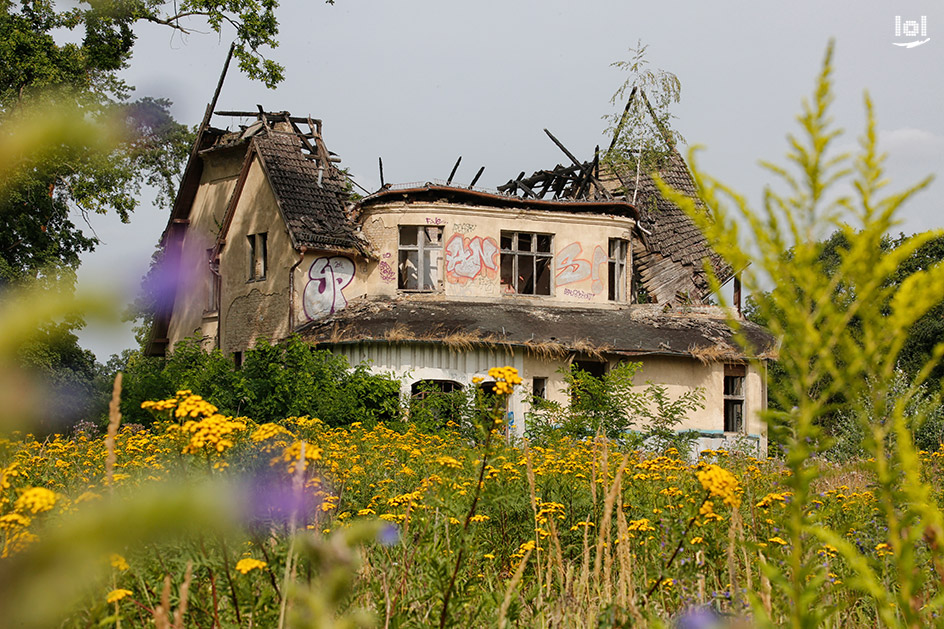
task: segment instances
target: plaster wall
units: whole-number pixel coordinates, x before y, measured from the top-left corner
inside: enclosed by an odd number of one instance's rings
[[[636,390],[644,390],[648,381],[665,386],[671,400],[687,391],[701,386],[704,393],[704,408],[689,414],[688,419],[678,428],[698,430],[707,439],[731,441],[737,434],[724,432],[724,364],[715,362],[706,364],[694,359],[654,356],[641,359],[642,367],[634,379]],[[766,452],[767,439],[766,426],[759,415],[766,407],[766,390],[764,386],[764,375],[753,366],[747,365],[744,384],[744,414],[745,422],[744,435],[757,442],[761,452]],[[706,440],[702,447],[722,447],[713,441],[709,444]]]
[[[215,346],[218,322],[218,313],[208,309],[208,297],[212,280],[207,250],[214,246],[226,208],[235,187],[242,161],[242,153],[228,151],[220,154],[212,153],[206,157],[200,183],[195,196],[181,248],[177,295],[168,331],[169,346],[172,350],[173,346],[185,338],[195,336],[204,340],[204,346],[209,349]]]
[[[398,290],[398,260],[399,226],[442,226],[442,255],[439,264],[439,283],[435,292],[450,298],[492,298],[547,301],[577,304],[605,304],[608,300],[608,239],[617,238],[631,241],[634,222],[631,218],[603,215],[506,208],[501,209],[452,203],[402,202],[374,206],[367,209],[361,219],[363,230],[378,258],[368,265],[366,294],[392,296],[406,292]],[[500,282],[500,247],[502,230],[552,235],[551,295],[515,295]],[[629,252],[627,260],[624,294],[628,296],[631,256]]]
[[[298,260],[299,255],[294,248],[274,195],[258,159],[254,157],[251,164],[220,255],[220,271],[221,281],[220,304],[221,330],[219,346],[225,354],[248,349],[261,337],[276,341],[289,335],[290,269]],[[266,233],[266,270],[264,279],[252,278],[252,250],[248,236]]]

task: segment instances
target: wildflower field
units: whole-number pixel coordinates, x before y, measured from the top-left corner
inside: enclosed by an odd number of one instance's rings
[[[902,541],[889,538],[864,462],[837,468],[822,465],[808,504],[793,505],[783,464],[733,453],[705,451],[695,465],[680,459],[673,449],[661,455],[625,451],[607,440],[561,441],[541,448],[509,443],[495,424],[476,441],[451,430],[436,435],[356,424],[335,429],[307,416],[259,425],[248,418],[225,417],[199,396],[183,390],[173,399],[146,403],[157,419],[150,428],[111,425],[112,436],[17,437],[0,441],[0,538],[5,569],[0,612],[25,626],[392,626],[640,626],[670,624],[694,610],[754,624],[762,616],[779,625],[794,605],[783,575],[795,550],[783,523],[798,506],[809,520],[841,536],[891,591],[896,587],[894,563]],[[875,626],[877,601],[854,586],[862,572],[828,543],[808,543],[800,550],[807,581],[815,584],[835,626]],[[931,601],[940,583],[931,540],[910,549],[915,569],[926,573],[925,586],[908,594],[917,609]],[[921,455],[926,478],[940,479],[941,454]]]

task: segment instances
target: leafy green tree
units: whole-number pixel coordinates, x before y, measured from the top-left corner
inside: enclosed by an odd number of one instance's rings
[[[944,336],[944,302],[936,305],[913,324],[897,358],[897,366],[901,371],[900,376],[914,379],[933,356],[934,347]],[[855,289],[836,276],[841,269],[842,258],[850,248],[850,234],[842,230],[837,230],[819,244],[816,259],[827,278],[835,279],[831,300],[840,308],[849,308],[856,298]],[[884,280],[888,288],[900,288],[906,280],[916,272],[928,269],[944,260],[944,237],[936,237],[923,244],[905,258],[896,271]],[[818,420],[827,433],[848,442],[849,401],[842,390],[836,390],[831,398],[830,409]],[[769,407],[781,411],[789,410],[797,404],[783,367],[778,362],[771,362],[768,371]],[[746,319],[767,327],[771,319],[783,316],[770,291],[760,291],[748,297],[744,311]],[[875,256],[891,252],[908,245],[910,238],[901,234],[897,237],[884,236],[876,246]],[[944,365],[936,364],[928,375],[928,381],[937,389],[944,385]],[[831,377],[825,373],[822,378],[810,386],[810,393],[814,395],[830,387]],[[861,319],[856,313],[851,315],[847,327],[853,335],[862,335]],[[793,258],[793,249],[786,253],[786,261]],[[886,311],[891,304],[885,304]]]
[[[630,59],[613,62],[611,65],[629,74],[610,101],[613,106],[626,101],[625,108],[604,117],[608,125],[606,133],[613,139],[603,158],[604,162],[620,171],[632,170],[636,172],[637,184],[639,175],[658,169],[663,160],[684,138],[672,128],[670,106],[679,102],[681,94],[681,82],[675,74],[664,70],[651,68],[646,53],[648,46],[638,41],[636,47],[629,49]]]

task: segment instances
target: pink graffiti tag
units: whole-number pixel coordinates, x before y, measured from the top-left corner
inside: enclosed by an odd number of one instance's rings
[[[470,239],[464,237],[460,234],[454,234],[447,243],[445,249],[446,278],[450,283],[465,284],[479,276],[484,269],[486,276],[492,278],[496,276],[498,271],[498,263],[496,259],[500,253],[498,247],[493,238],[482,238],[477,236]]]
[[[314,260],[309,271],[310,280],[305,287],[303,303],[305,312],[310,320],[325,314],[331,314],[345,307],[348,303],[341,290],[350,285],[354,278],[355,270],[354,262],[349,258],[340,256],[320,257]]]
[[[379,266],[379,271],[381,280],[388,283],[394,281],[396,278],[396,274],[390,264],[385,261],[380,261]]]
[[[604,288],[603,276],[606,270],[607,257],[602,247],[598,246],[594,248],[591,261],[577,257],[582,253],[582,246],[577,242],[572,242],[559,251],[556,257],[557,273],[557,285],[565,285],[580,282],[592,277],[592,284],[591,288],[594,294],[599,294]]]

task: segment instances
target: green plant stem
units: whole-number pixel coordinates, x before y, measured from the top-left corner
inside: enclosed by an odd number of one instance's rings
[[[673,553],[660,572],[660,576],[647,592],[644,598],[643,604],[645,604],[653,593],[665,579],[665,574],[671,566],[673,562],[681,550],[687,537],[688,533],[693,525],[699,514],[697,512],[689,521]],[[698,508],[699,512],[711,495],[707,492]]]
[[[475,513],[480,494],[483,486],[489,451],[494,430],[493,429],[497,416],[499,401],[504,402],[504,398],[499,398],[495,403],[489,418],[490,422],[488,426],[478,478],[473,498],[462,529],[463,537],[463,543],[459,550],[454,568],[444,596],[439,625],[440,629],[444,629],[448,615],[448,606],[455,583],[464,555],[465,534]]]

